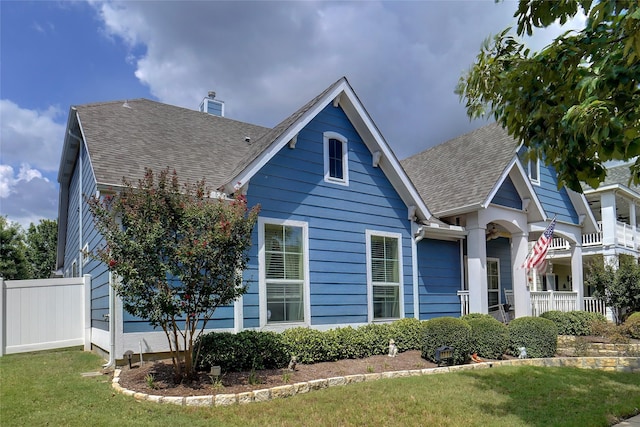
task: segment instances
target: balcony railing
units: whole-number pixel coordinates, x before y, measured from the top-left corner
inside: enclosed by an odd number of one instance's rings
[[[636,227],[635,232],[631,225],[618,221],[617,221],[615,229],[616,233],[615,240],[616,244],[624,247],[634,249],[638,247],[637,241],[640,240],[640,228]],[[598,231],[593,233],[583,234],[582,237],[582,247],[599,246],[603,244],[602,231],[602,223],[598,221]],[[551,250],[566,250],[570,249],[570,245],[568,241],[560,237],[557,237],[552,240],[550,247]]]

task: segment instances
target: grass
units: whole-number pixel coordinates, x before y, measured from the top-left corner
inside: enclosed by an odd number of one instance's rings
[[[445,374],[384,380],[333,388],[285,399],[239,406],[207,408],[182,407],[141,402],[114,392],[108,376],[82,377],[81,373],[99,370],[103,361],[97,356],[74,349],[57,351],[10,355],[0,358],[0,422],[3,426],[24,425],[106,426],[117,425],[172,425],[181,426],[204,425],[241,426],[389,425],[486,426],[609,426],[619,419],[636,414],[640,408],[640,373],[625,373],[567,368],[507,367]]]

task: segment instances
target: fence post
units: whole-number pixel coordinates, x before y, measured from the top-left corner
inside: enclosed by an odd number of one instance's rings
[[[6,325],[5,316],[6,318],[5,295],[5,283],[4,278],[0,277],[0,357],[4,355],[5,351],[6,339],[5,329]]]
[[[83,311],[84,335],[83,339],[84,343],[84,351],[91,351],[91,275],[85,274],[83,277]]]

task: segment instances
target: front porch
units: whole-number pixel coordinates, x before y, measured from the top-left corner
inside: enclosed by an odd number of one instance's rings
[[[533,291],[529,293],[531,312],[532,316],[539,316],[543,313],[549,311],[559,311],[566,312],[579,310],[580,306],[578,292],[570,291],[559,291],[549,290],[547,291]],[[603,301],[592,297],[583,297],[583,311],[599,313],[607,317],[607,309]],[[470,313],[469,294],[469,290],[461,290],[457,292],[461,302],[460,311],[460,315],[463,316]],[[507,300],[509,300],[509,294],[506,290]]]

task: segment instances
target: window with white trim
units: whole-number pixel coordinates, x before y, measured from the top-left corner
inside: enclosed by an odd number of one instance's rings
[[[334,132],[326,132],[323,134],[324,146],[324,181],[344,185],[348,185],[348,140],[343,136]]]
[[[495,258],[487,258],[487,277],[488,299],[488,305],[489,311],[497,310],[500,303],[500,292],[501,288],[500,283],[500,272],[499,259]]]
[[[370,316],[372,320],[396,319],[402,317],[402,262],[401,235],[396,233],[386,233],[367,230],[366,236],[368,280],[370,300]]]
[[[528,161],[528,175],[530,179],[530,180],[533,184],[540,185],[540,164],[539,159],[535,158],[537,159],[532,159]]]
[[[306,223],[294,221],[260,220],[261,271],[261,277],[263,300],[263,323],[271,324],[280,323],[304,323],[308,317],[306,306],[308,287],[308,275],[307,228]]]

